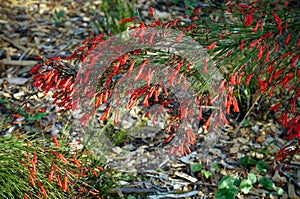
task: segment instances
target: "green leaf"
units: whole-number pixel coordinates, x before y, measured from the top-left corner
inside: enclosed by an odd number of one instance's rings
[[[248,166],[249,162],[249,158],[250,157],[246,156],[244,157],[243,157],[239,159],[239,163],[245,168]]]
[[[260,171],[262,174],[266,174],[267,170],[266,168],[268,165],[268,164],[262,161],[260,161],[256,163],[256,169]]]
[[[4,103],[8,102],[8,100],[4,98],[0,98],[0,103]]]
[[[246,126],[250,125],[250,123],[248,119],[246,119],[244,120],[242,125]]]
[[[253,165],[257,164],[257,161],[254,160],[248,156],[244,156],[246,157],[243,157],[239,159],[239,163],[242,164],[243,167],[246,168],[249,166],[247,165]]]
[[[267,190],[271,191],[275,189],[275,185],[274,182],[266,177],[262,176],[264,177],[259,178],[259,183],[264,186]]]
[[[265,148],[261,150],[261,154],[262,153],[266,156],[267,156],[269,152],[267,147],[265,147]]]
[[[233,187],[230,189],[225,188],[219,189],[218,190],[216,193],[216,199],[234,199],[237,193],[238,193],[238,189],[237,187]]]
[[[30,117],[30,113],[29,115],[22,107],[20,110],[20,114],[24,116],[25,118],[29,118]]]
[[[202,170],[201,173],[204,174],[205,178],[207,179],[213,174],[211,172],[204,170]]]
[[[190,167],[191,171],[194,173],[201,170],[202,169],[202,165],[199,163],[195,163],[197,164],[192,164]]]
[[[255,175],[256,174],[250,173],[248,175],[248,179],[250,180],[252,184],[256,183],[257,179]]]
[[[220,172],[221,169],[220,168],[217,164],[218,163],[212,162],[212,166],[216,169],[217,172]]]
[[[31,120],[36,120],[40,119],[48,114],[48,112],[43,112],[35,114],[27,119],[30,121]]]
[[[253,188],[251,180],[247,179],[243,179],[239,187],[241,191],[245,194],[248,194],[252,189]]]
[[[283,195],[284,191],[281,187],[278,187],[276,190],[276,195],[281,196]]]
[[[218,189],[222,189],[225,188],[230,189],[231,187],[235,187],[234,182],[234,178],[233,178],[229,176],[224,176],[221,180],[218,186]]]

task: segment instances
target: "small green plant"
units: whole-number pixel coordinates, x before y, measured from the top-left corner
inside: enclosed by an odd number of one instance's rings
[[[185,0],[183,1],[185,10],[185,14],[188,15],[192,14],[195,8],[195,6],[197,2],[198,1],[192,0]],[[179,0],[173,0],[173,3],[178,4],[179,2]]]
[[[252,190],[253,186],[253,183],[254,185],[257,181],[256,175],[252,173],[248,173],[248,177],[247,179],[243,179],[240,184],[239,188],[241,191],[242,192],[245,194],[251,193],[249,192]]]
[[[257,161],[253,159],[248,156],[246,156],[241,158],[240,157],[239,163],[245,168],[247,168],[249,166],[255,166],[256,169],[261,172],[262,175],[266,174],[267,170],[267,169],[269,166],[268,164],[262,161]]]
[[[119,21],[122,19],[127,18],[133,16],[134,12],[133,9],[134,5],[134,1],[130,0],[120,1],[122,0],[104,0],[99,6],[100,11],[104,13],[104,18],[103,16],[97,17],[97,18],[93,23],[94,25],[100,32],[104,32],[108,35],[112,33],[116,34],[126,30],[129,26],[129,24],[128,23],[124,23],[120,24]],[[97,12],[95,9],[94,13],[96,14]]]
[[[216,193],[216,199],[234,199],[239,190],[237,186],[238,185],[237,180],[229,176],[224,176],[221,180],[218,186],[218,189]]]
[[[281,187],[276,187],[274,182],[268,178],[263,176],[261,177],[260,177],[258,181],[259,183],[259,184],[263,185],[263,187],[269,191],[275,191],[278,196],[282,195],[284,191],[283,190]]]
[[[68,198],[73,196],[96,197],[105,194],[109,187],[115,186],[118,180],[112,180],[112,177],[106,174],[108,171],[103,171],[103,162],[98,159],[94,159],[94,157],[88,150],[74,148],[68,144],[65,136],[69,134],[66,126],[62,131],[62,136],[57,138],[52,134],[45,132],[38,132],[34,133],[25,131],[23,126],[30,125],[31,120],[40,120],[43,115],[35,114],[31,115],[24,110],[21,111],[26,119],[21,127],[15,128],[8,134],[0,137],[1,150],[0,155],[0,198]],[[6,121],[0,123],[0,131],[6,132],[15,123],[10,124]],[[94,183],[102,181],[95,189]]]
[[[253,173],[248,173],[247,179],[243,179],[233,178],[230,176],[224,176],[220,182],[218,186],[218,189],[216,193],[216,199],[234,199],[236,195],[240,192],[244,194],[250,194],[252,190],[254,185],[256,184],[261,185],[266,189],[269,191],[275,191],[275,195],[281,196],[283,193],[283,189],[279,187],[276,187],[273,181],[268,178],[264,176],[260,177],[258,181],[257,178],[255,174]],[[272,192],[269,194],[273,194]]]
[[[200,171],[202,175],[203,175],[205,179],[209,179],[212,174],[211,172],[204,169],[202,169],[202,165],[200,163],[197,163],[190,165],[190,168],[193,173],[199,172]]]
[[[55,9],[54,12],[53,20],[55,21],[55,27],[59,27],[61,24],[63,15],[65,14],[64,10],[59,10]]]

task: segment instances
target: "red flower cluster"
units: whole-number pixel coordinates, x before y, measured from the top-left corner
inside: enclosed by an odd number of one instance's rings
[[[280,87],[292,94],[287,104],[279,104],[271,108],[272,111],[283,111],[279,120],[283,126],[288,128],[289,139],[300,137],[299,129],[299,114],[296,110],[297,100],[300,94],[299,82],[300,70],[298,64],[300,55],[299,51],[300,39],[292,29],[295,25],[300,24],[291,19],[287,20],[282,18],[283,13],[276,10],[269,11],[257,1],[247,4],[227,3],[225,9],[229,12],[236,12],[244,16],[241,26],[245,29],[237,30],[231,30],[227,33],[220,31],[215,38],[210,39],[207,35],[206,50],[210,52],[214,49],[219,49],[229,58],[235,58],[234,63],[243,58],[238,56],[241,51],[250,54],[249,59],[233,69],[229,79],[220,83],[218,94],[213,92],[202,102],[197,102],[200,108],[199,119],[201,118],[202,107],[218,100],[223,100],[224,107],[218,107],[219,111],[211,115],[206,123],[207,127],[212,117],[221,124],[228,124],[222,108],[225,108],[225,114],[239,111],[238,103],[234,95],[233,87],[242,83],[246,86],[256,79],[260,92],[267,93],[272,96],[274,89]],[[34,67],[31,72],[36,73],[34,85],[47,93],[53,87],[56,91],[53,96],[54,102],[63,107],[75,110],[83,103],[87,108],[80,119],[81,124],[87,124],[90,117],[94,115],[98,108],[106,103],[106,109],[99,119],[106,120],[113,114],[115,124],[120,120],[120,112],[110,103],[115,99],[119,105],[119,97],[115,90],[116,80],[120,75],[119,84],[132,76],[134,69],[138,69],[133,78],[134,81],[145,80],[145,85],[138,88],[131,88],[126,91],[126,95],[130,97],[126,107],[130,109],[139,102],[147,108],[154,102],[166,107],[169,102],[159,97],[168,94],[164,85],[150,84],[154,72],[146,67],[149,63],[148,57],[141,60],[137,58],[146,54],[145,50],[138,49],[121,55],[116,52],[122,52],[127,47],[121,45],[114,48],[114,61],[110,63],[99,73],[97,66],[97,59],[103,54],[95,50],[100,43],[104,48],[107,40],[103,40],[103,35],[93,38],[89,38],[83,42],[84,46],[80,47],[66,60],[75,59],[87,65],[87,69],[80,67],[76,74],[70,65],[65,60],[55,59],[45,60],[40,64]],[[165,40],[170,34],[169,30],[177,29],[181,32],[174,37],[174,43],[181,43],[185,32],[197,41],[202,41],[202,37],[198,33],[207,33],[213,30],[216,26],[210,27],[199,15],[202,9],[198,9],[189,16],[192,22],[186,22],[184,26],[178,23],[179,19],[162,22],[157,18],[148,26],[141,22],[136,26],[132,27],[133,32],[130,36],[138,43],[145,46],[154,45],[157,40]],[[179,73],[181,77],[176,81],[186,84],[180,80],[195,75],[194,71],[198,70],[204,73],[209,71],[207,59],[204,55],[203,60],[203,68],[194,68],[184,62],[177,64],[178,70],[174,67],[168,78],[171,86],[175,85],[175,78]],[[192,131],[188,130],[181,137],[181,146],[171,148],[171,153],[183,155],[190,152],[189,145],[195,143],[196,137]],[[166,30],[159,36],[155,31],[147,32],[148,27],[158,27]],[[121,20],[121,23],[139,21],[136,17]],[[177,135],[168,131],[167,142]],[[89,79],[99,79],[96,89]],[[242,35],[240,42],[233,43],[238,35]],[[183,112],[173,117],[182,119]],[[154,18],[154,9],[150,7],[150,14]],[[79,85],[85,86],[75,88],[76,80]],[[205,23],[204,30],[198,30],[198,26],[202,28]],[[252,69],[259,68],[259,74]],[[222,91],[226,91],[226,95],[222,95]],[[288,68],[284,63],[290,63]],[[172,65],[171,60],[167,64]]]

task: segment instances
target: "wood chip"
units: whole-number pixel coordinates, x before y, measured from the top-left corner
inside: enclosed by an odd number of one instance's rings
[[[176,171],[174,174],[179,177],[183,178],[193,183],[195,183],[199,180],[195,178],[184,173]]]
[[[37,64],[39,62],[37,61],[30,61],[24,60],[20,61],[16,60],[0,60],[0,64],[1,63],[5,65],[14,66],[33,66]]]
[[[19,49],[25,51],[26,49],[27,48],[14,41],[3,35],[0,35],[0,38],[5,41],[10,43]]]

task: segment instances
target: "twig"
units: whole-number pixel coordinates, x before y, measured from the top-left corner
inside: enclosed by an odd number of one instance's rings
[[[11,40],[11,39],[8,38],[3,35],[0,35],[0,38],[10,43],[21,50],[26,51],[26,47],[23,46],[16,42]]]
[[[255,100],[255,101],[245,115],[239,125],[235,131],[233,135],[236,135],[242,126],[242,125],[244,121],[248,116],[250,113],[254,108],[254,107],[257,103],[260,98],[261,98],[262,94],[262,92]]]
[[[33,66],[37,64],[39,62],[37,61],[30,61],[22,60],[24,61],[10,60],[0,60],[0,63],[3,63],[4,65],[19,66]]]
[[[149,199],[153,199],[168,198],[184,198],[189,197],[194,195],[198,195],[199,193],[200,192],[196,190],[194,191],[193,191],[181,194],[168,194],[152,195],[148,196]]]
[[[179,177],[183,178],[193,183],[195,183],[199,180],[198,179],[193,177],[181,172],[176,171],[174,174],[175,175]]]
[[[196,184],[201,185],[213,187],[218,187],[218,185],[214,184],[206,183],[199,181],[197,182],[196,183]]]
[[[157,193],[157,190],[153,188],[148,189],[146,188],[134,188],[128,187],[124,187],[122,188],[118,188],[110,189],[109,192],[112,193],[116,193],[120,192],[126,194],[140,194],[145,193],[143,194],[148,193]]]
[[[0,59],[10,58],[8,59],[12,60],[20,60],[22,56],[18,55],[12,55],[8,57],[3,53],[1,54],[0,55]],[[70,56],[72,54],[54,54],[50,55],[43,55],[43,57],[48,58],[55,57],[59,57],[63,59],[64,59]],[[27,56],[23,59],[21,60],[36,60],[37,55],[29,55]]]

